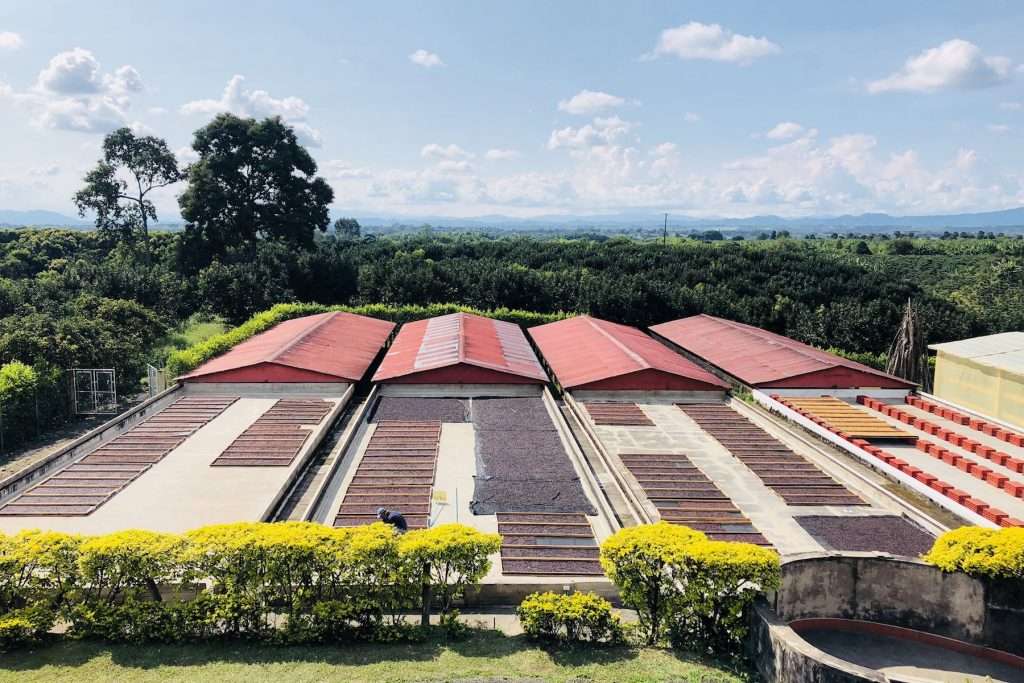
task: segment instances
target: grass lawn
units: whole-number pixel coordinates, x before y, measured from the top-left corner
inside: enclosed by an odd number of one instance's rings
[[[244,681],[248,683],[272,680],[294,683],[331,680],[353,682],[496,680],[645,682],[650,681],[692,681],[696,683],[722,683],[749,680],[749,674],[665,649],[594,648],[550,649],[539,648],[521,636],[509,637],[495,631],[478,630],[465,641],[386,645],[366,644],[279,647],[239,643],[208,643],[166,646],[156,645],[131,646],[86,642],[64,642],[34,650],[14,652],[0,656],[0,682],[55,681]]]
[[[153,352],[152,356],[159,362],[164,362],[169,354],[173,351],[183,349],[226,331],[229,327],[224,321],[217,319],[205,319],[199,316],[193,316],[168,333]]]

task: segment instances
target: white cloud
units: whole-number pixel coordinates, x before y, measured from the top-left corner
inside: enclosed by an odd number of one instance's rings
[[[98,93],[103,84],[99,63],[90,51],[77,47],[71,50],[60,53],[51,58],[50,62],[39,74],[37,80],[37,89],[61,95],[77,95]]]
[[[882,79],[870,82],[867,86],[868,92],[874,94],[889,92],[922,92],[926,93],[956,89],[974,89],[988,87],[1008,81],[1011,77],[1012,63],[1007,57],[983,55],[981,49],[973,43],[960,39],[952,39],[908,59],[900,70]]]
[[[446,65],[437,53],[430,52],[424,49],[419,49],[408,56],[409,60],[413,63],[426,68],[442,67]]]
[[[755,59],[780,53],[781,47],[766,38],[737,34],[717,24],[704,24],[697,22],[690,23],[662,31],[658,43],[650,57],[665,56],[674,56],[680,59],[699,59],[737,63],[744,65],[751,63]]]
[[[357,167],[343,160],[330,160],[321,165],[321,170],[328,180],[337,181],[363,180],[372,178],[372,172],[367,169]]]
[[[455,160],[472,158],[473,155],[463,149],[455,144],[450,144],[445,146],[435,143],[431,143],[424,146],[421,150],[421,155],[424,159],[443,160]]]
[[[484,155],[487,160],[496,161],[501,161],[512,160],[520,157],[522,155],[517,150],[509,149],[493,148],[495,149],[489,149]]]
[[[112,73],[104,73],[93,53],[80,47],[56,54],[39,73],[35,83],[30,89],[19,93],[9,86],[0,85],[0,96],[29,111],[34,125],[44,128],[91,133],[106,133],[121,126],[139,126],[138,122],[132,122],[128,116],[131,105],[131,97],[145,89],[137,69],[129,65],[121,66]]]
[[[24,44],[24,40],[18,33],[6,31],[0,32],[0,50],[8,50],[13,51],[21,48]]]
[[[1024,103],[1018,102],[1003,102],[999,105],[1001,109],[1009,111],[1019,111],[1024,110]]]
[[[774,140],[785,140],[793,138],[803,133],[804,127],[798,123],[792,122],[781,122],[766,133],[765,137]]]
[[[558,110],[577,115],[588,115],[597,113],[606,109],[618,107],[626,102],[623,98],[605,92],[588,90],[584,89],[568,100],[563,100],[558,103]]]
[[[173,151],[180,165],[181,164],[189,164],[199,160],[199,154],[189,146],[183,146]]]
[[[1011,126],[1004,124],[988,124],[987,129],[992,133],[998,135],[1003,135],[1009,133],[1011,130]]]
[[[154,116],[161,116],[167,114],[167,109],[163,107],[155,106],[147,109],[147,113]]]
[[[29,174],[36,177],[50,177],[58,175],[60,172],[60,167],[54,164],[49,166],[38,167],[30,169]]]
[[[571,126],[556,130],[549,135],[548,149],[569,148],[583,148],[610,144],[621,138],[634,128],[634,124],[623,120],[616,116],[604,118],[598,117],[591,122],[580,127]]]
[[[117,69],[113,75],[105,75],[103,78],[104,89],[111,94],[116,95],[124,95],[143,91],[143,85],[141,77],[135,68],[129,65],[125,65]]]
[[[306,121],[310,109],[305,101],[298,97],[293,96],[277,98],[265,90],[251,90],[244,87],[245,77],[241,75],[234,75],[228,82],[219,99],[203,99],[187,102],[180,107],[180,112],[185,115],[229,112],[241,117],[262,118],[279,116],[294,129],[297,137],[302,144],[318,148],[321,144],[321,134]]]
[[[700,115],[694,112],[686,112],[683,117],[684,121],[688,123],[695,123],[700,121],[701,119]]]
[[[443,159],[437,162],[436,168],[440,171],[454,173],[467,173],[473,170],[473,166],[470,161],[463,159]]]

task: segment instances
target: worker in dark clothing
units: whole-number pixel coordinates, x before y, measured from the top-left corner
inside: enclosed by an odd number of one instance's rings
[[[386,508],[382,507],[377,509],[377,515],[380,520],[395,527],[399,533],[405,533],[408,529],[407,521],[401,513],[397,511],[391,511]]]

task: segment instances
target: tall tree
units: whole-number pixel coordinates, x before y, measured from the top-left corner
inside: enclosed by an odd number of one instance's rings
[[[335,233],[340,237],[348,239],[352,239],[360,237],[361,233],[361,227],[357,219],[353,218],[347,218],[343,217],[336,220],[334,224]]]
[[[195,133],[193,147],[200,159],[189,167],[187,188],[178,201],[185,221],[187,237],[204,245],[211,255],[224,253],[229,246],[264,239],[281,241],[298,246],[311,246],[315,230],[325,231],[330,222],[328,208],[333,199],[333,190],[323,178],[316,176],[317,164],[305,148],[299,144],[294,131],[277,117],[258,121],[224,113]]]
[[[72,197],[80,215],[84,217],[90,210],[96,213],[95,224],[100,233],[119,240],[130,241],[140,237],[144,240],[148,238],[149,220],[157,221],[156,209],[149,197],[152,191],[180,182],[183,176],[176,159],[164,140],[153,136],[136,136],[130,128],[120,128],[107,135],[103,143],[103,157],[84,178],[85,186]]]

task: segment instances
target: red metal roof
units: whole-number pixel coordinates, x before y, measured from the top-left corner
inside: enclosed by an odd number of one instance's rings
[[[728,386],[716,377],[649,336],[639,329],[587,316],[579,316],[532,328],[529,332],[562,387],[566,389],[649,390],[723,390]]]
[[[651,330],[685,350],[707,361],[749,385],[785,388],[858,388],[862,387],[911,388],[914,384],[872,368],[762,329],[712,316],[702,314],[653,326]]]
[[[533,383],[546,381],[547,377],[520,327],[515,324],[465,313],[456,313],[405,324],[400,330],[373,379],[379,381],[425,383]]]
[[[183,377],[186,381],[207,382],[358,382],[367,371],[394,328],[394,323],[345,312],[330,312],[288,320],[239,344],[224,354],[209,361]]]

